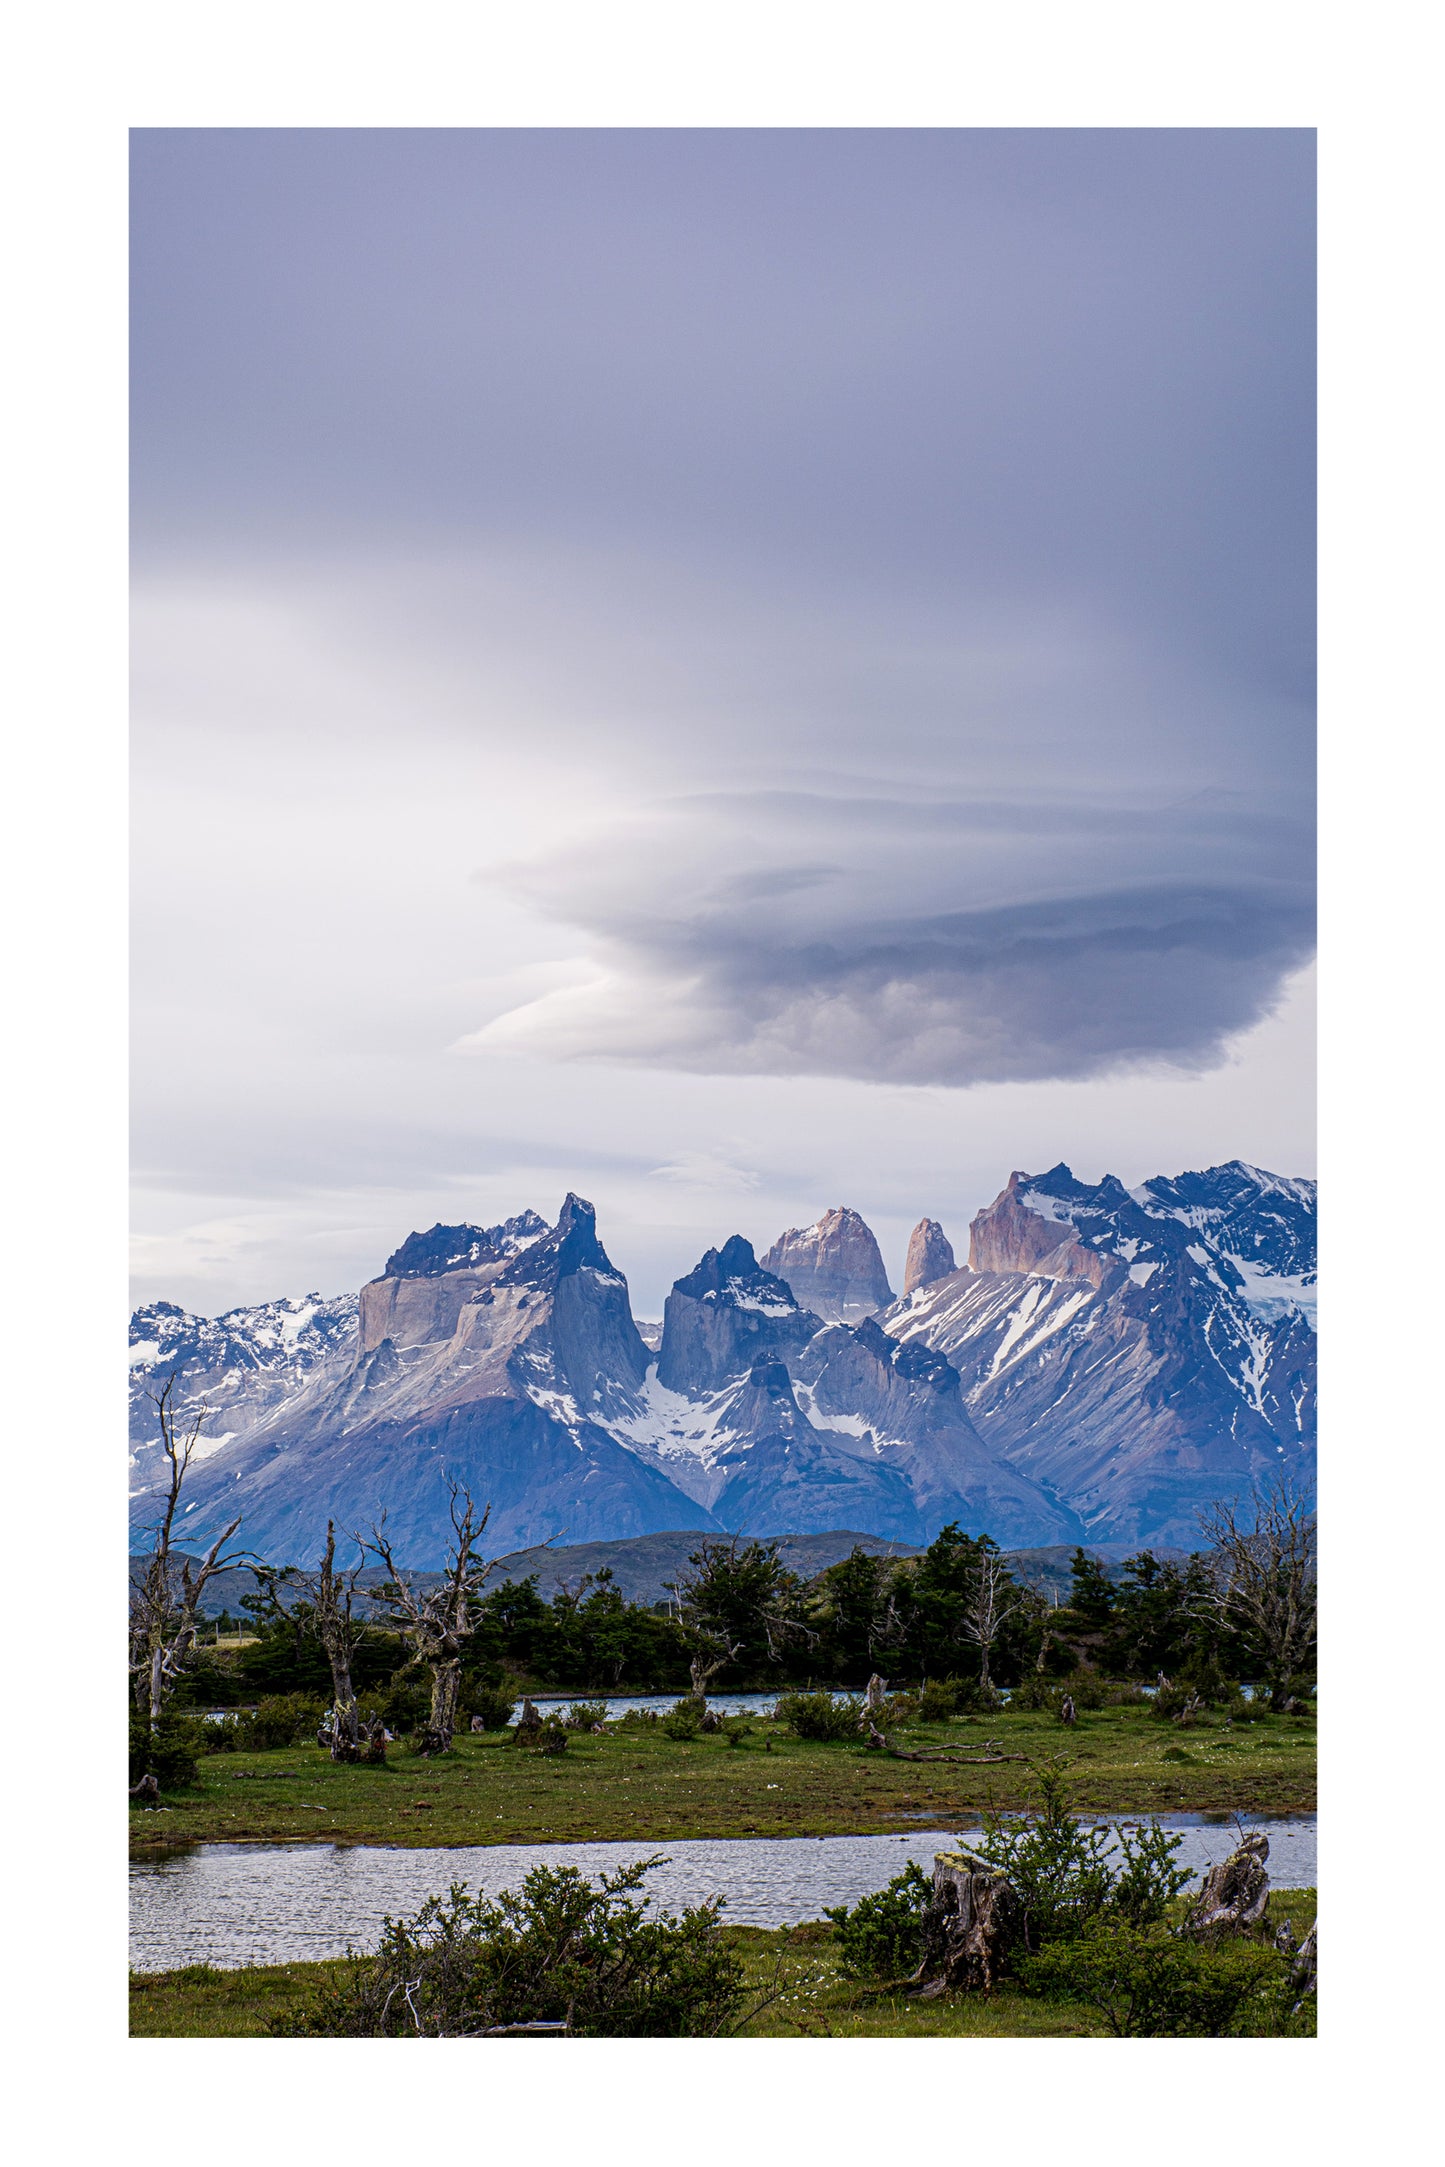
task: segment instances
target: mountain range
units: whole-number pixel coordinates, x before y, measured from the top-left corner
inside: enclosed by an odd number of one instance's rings
[[[1315,1185],[1236,1163],[1127,1188],[1113,1177],[1086,1185],[1062,1165],[1036,1177],[1017,1172],[972,1224],[965,1266],[937,1220],[915,1228],[898,1297],[867,1223],[843,1206],[781,1236],[763,1256],[734,1234],[673,1284],[658,1333],[641,1334],[588,1202],[569,1194],[554,1225],[530,1210],[495,1227],[441,1226],[408,1237],[358,1295],[280,1300],[206,1319],[161,1302],[135,1312],[131,1329],[133,1516],[138,1529],[154,1515],[159,1458],[154,1397],[171,1375],[183,1419],[202,1419],[182,1516],[191,1548],[240,1511],[246,1546],[274,1563],[309,1558],[332,1516],[343,1529],[368,1528],[384,1511],[397,1554],[420,1569],[442,1562],[449,1477],[492,1506],[488,1548],[609,1541],[682,1530],[806,1535],[844,1528],[915,1546],[953,1519],[1012,1548],[1092,1543],[1191,1547],[1198,1508],[1284,1466],[1312,1480],[1315,1376]]]

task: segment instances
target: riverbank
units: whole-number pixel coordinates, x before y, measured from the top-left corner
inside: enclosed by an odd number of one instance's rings
[[[783,1996],[742,2026],[741,2037],[1103,2037],[1108,2029],[1098,2012],[1084,2005],[1027,1996],[1006,1985],[992,1995],[958,1995],[924,2004],[896,1995],[880,1995],[839,1975],[830,1926],[818,1923],[786,1931],[749,1928],[724,1928],[725,1937],[745,1959],[750,1994],[757,1998],[776,1984]],[[295,2011],[344,1970],[344,1960],[224,1970],[199,1965],[164,1973],[131,1975],[130,2030],[131,2037],[266,2037],[268,2024]],[[1271,1927],[1288,1919],[1301,1939],[1315,1916],[1315,1890],[1273,1891],[1268,1912]]]
[[[160,1809],[131,1809],[132,1852],[142,1858],[181,1844],[305,1839],[408,1846],[786,1835],[882,1834],[947,1824],[1028,1803],[1029,1763],[1066,1755],[1075,1805],[1082,1812],[1160,1814],[1187,1812],[1297,1813],[1315,1810],[1314,1716],[1266,1717],[1244,1726],[1161,1724],[1142,1707],[1084,1711],[1071,1729],[1046,1714],[1017,1713],[903,1728],[898,1740],[910,1749],[981,1749],[994,1739],[1003,1753],[1026,1757],[979,1766],[900,1760],[856,1746],[802,1742],[783,1726],[760,1720],[738,1747],[719,1734],[676,1742],[649,1728],[570,1734],[566,1753],[549,1757],[518,1749],[509,1733],[464,1734],[445,1758],[423,1761],[398,1744],[383,1768],[337,1766],[310,1742],[264,1753],[204,1755],[197,1790],[167,1796]]]

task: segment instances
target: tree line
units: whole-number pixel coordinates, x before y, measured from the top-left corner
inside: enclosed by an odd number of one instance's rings
[[[1244,1680],[1280,1708],[1314,1679],[1315,1521],[1310,1502],[1281,1478],[1252,1494],[1247,1510],[1221,1504],[1201,1516],[1202,1549],[1183,1561],[1143,1550],[1112,1570],[1076,1549],[1067,1600],[1057,1604],[1020,1579],[993,1539],[950,1524],[915,1558],[873,1557],[860,1549],[808,1580],[792,1572],[766,1539],[703,1540],[663,1602],[629,1601],[607,1568],[543,1597],[538,1574],[488,1587],[492,1567],[481,1551],[488,1515],[459,1484],[447,1483],[451,1538],[442,1574],[412,1575],[396,1560],[383,1513],[369,1532],[329,1530],[316,1565],[278,1569],[252,1562],[257,1593],[245,1599],[256,1637],[225,1663],[199,1646],[201,1596],[212,1574],[240,1562],[234,1522],[201,1560],[181,1559],[173,1544],[182,1486],[204,1413],[180,1435],[166,1387],[157,1400],[169,1489],[132,1602],[131,1669],[137,1717],[155,1734],[167,1705],[235,1706],[269,1694],[314,1694],[327,1702],[330,1748],[338,1760],[378,1757],[386,1724],[406,1720],[421,1751],[442,1753],[475,1709],[515,1690],[649,1693],[863,1686],[877,1673],[905,1686],[949,1681],[960,1705],[993,1706],[1000,1690],[1084,1672],[1141,1682]],[[379,1586],[359,1586],[368,1563],[383,1568]]]

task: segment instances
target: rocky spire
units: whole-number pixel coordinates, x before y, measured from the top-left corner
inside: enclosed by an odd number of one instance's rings
[[[926,1217],[917,1224],[910,1237],[906,1259],[903,1289],[905,1296],[922,1287],[950,1274],[957,1268],[953,1249],[938,1221]]]

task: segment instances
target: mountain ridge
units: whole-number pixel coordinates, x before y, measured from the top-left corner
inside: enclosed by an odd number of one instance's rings
[[[154,1495],[154,1392],[174,1370],[179,1411],[208,1408],[186,1497],[197,1527],[240,1507],[252,1547],[307,1549],[328,1515],[364,1527],[386,1507],[393,1535],[423,1552],[441,1540],[448,1478],[492,1502],[496,1537],[516,1549],[558,1536],[617,1541],[685,1525],[801,1535],[849,1525],[894,1542],[922,1545],[950,1518],[1017,1549],[1092,1541],[1189,1544],[1200,1505],[1245,1489],[1271,1468],[1313,1466],[1315,1185],[1234,1162],[1198,1173],[1084,1184],[1062,1163],[1037,1176],[1017,1171],[972,1223],[965,1266],[936,1219],[914,1229],[903,1296],[893,1297],[875,1238],[857,1213],[840,1206],[757,1254],[733,1234],[673,1283],[655,1348],[637,1331],[624,1276],[607,1257],[590,1203],[569,1194],[552,1227],[531,1210],[492,1228],[438,1226],[407,1238],[358,1295],[264,1303],[205,1320],[156,1302],[132,1318],[132,1437],[139,1518]],[[819,1307],[775,1267],[785,1260]]]

